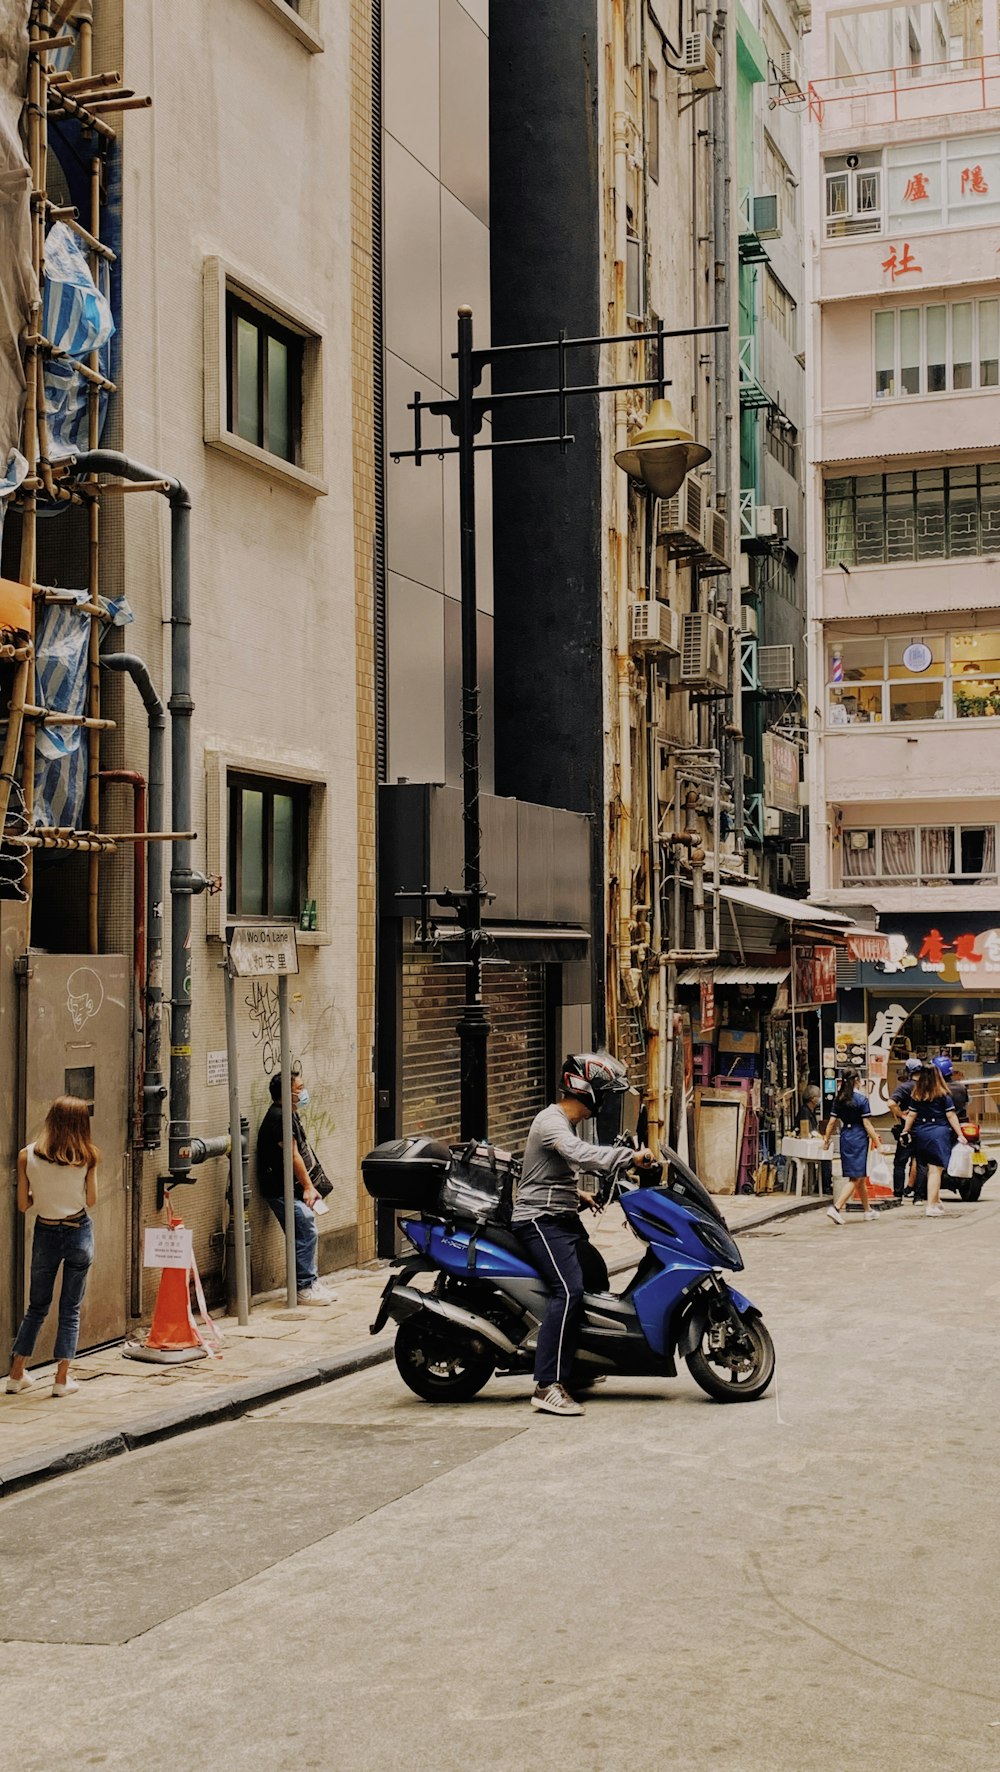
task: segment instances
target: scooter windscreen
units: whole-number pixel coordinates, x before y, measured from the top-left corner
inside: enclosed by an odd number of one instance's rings
[[[684,1200],[725,1227],[726,1221],[712,1197],[696,1175],[670,1147],[661,1145],[660,1159],[665,1167],[661,1187],[675,1196]]]

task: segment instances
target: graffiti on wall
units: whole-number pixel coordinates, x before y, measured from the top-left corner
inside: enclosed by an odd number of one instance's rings
[[[251,979],[245,1001],[249,1012],[252,1037],[259,1054],[264,1075],[269,1078],[279,1067],[281,1060],[279,1007],[277,986],[267,977]]]

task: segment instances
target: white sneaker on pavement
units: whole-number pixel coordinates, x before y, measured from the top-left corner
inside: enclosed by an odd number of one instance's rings
[[[54,1382],[52,1388],[52,1396],[58,1398],[77,1392],[80,1388],[79,1382],[70,1376],[62,1383]]]
[[[546,1387],[537,1387],[531,1397],[531,1407],[535,1410],[563,1416],[582,1416],[585,1410],[575,1401],[562,1384],[553,1384]]]
[[[866,1220],[874,1220],[877,1216],[876,1211],[869,1209],[863,1213],[863,1218]]]
[[[34,1381],[30,1375],[26,1373],[19,1379],[14,1379],[8,1376],[5,1387],[8,1394],[15,1394],[28,1389],[33,1385]]]
[[[313,1286],[298,1293],[298,1300],[300,1304],[323,1306],[328,1305],[336,1301],[338,1294],[318,1281]]]
[[[944,1216],[943,1208],[939,1205],[928,1205],[925,1210],[925,1216]]]
[[[842,1215],[835,1205],[831,1204],[826,1210],[826,1214],[835,1224],[843,1225],[844,1219]]]

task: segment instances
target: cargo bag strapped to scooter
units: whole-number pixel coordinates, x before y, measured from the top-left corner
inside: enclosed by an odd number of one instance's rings
[[[520,1165],[511,1153],[488,1144],[471,1141],[465,1145],[452,1147],[451,1157],[441,1189],[438,1209],[443,1218],[474,1222],[478,1226],[509,1226]]]

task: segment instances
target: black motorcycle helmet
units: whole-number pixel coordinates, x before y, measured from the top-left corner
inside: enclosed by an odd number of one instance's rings
[[[608,1095],[628,1093],[630,1086],[625,1067],[609,1053],[605,1051],[566,1056],[562,1068],[559,1088],[565,1096],[584,1102],[595,1116],[599,1114],[602,1103]]]

